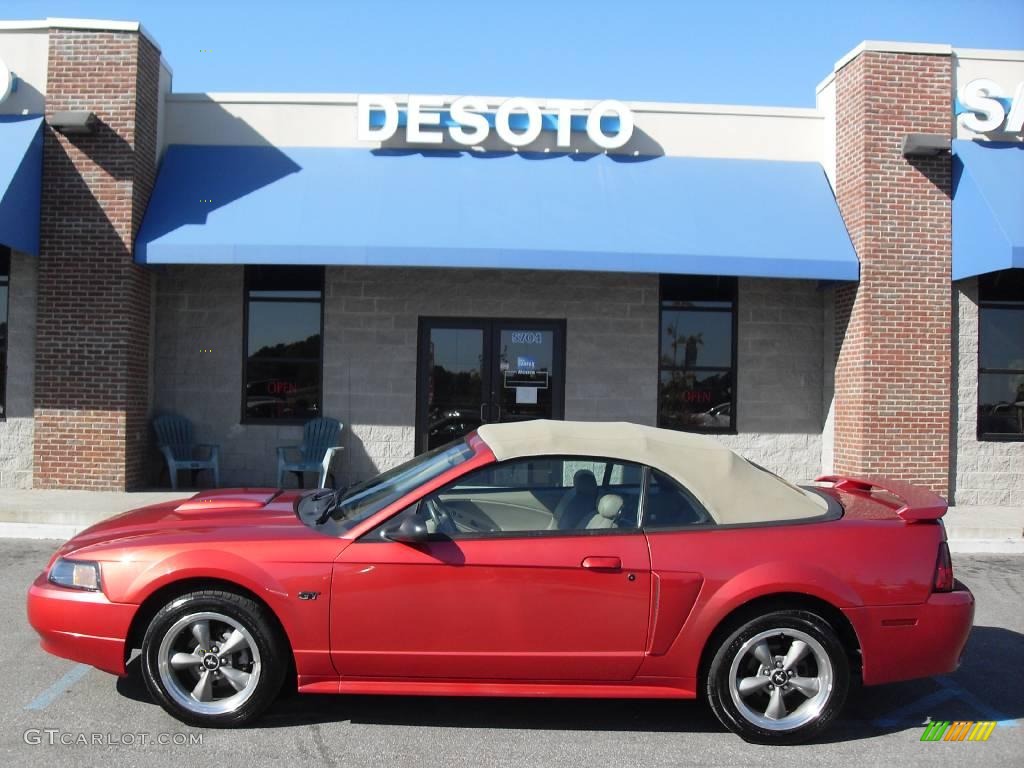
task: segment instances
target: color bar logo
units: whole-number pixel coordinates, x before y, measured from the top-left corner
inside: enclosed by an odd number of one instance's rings
[[[921,737],[921,741],[987,741],[992,733],[996,725],[996,721],[933,721],[928,723]]]

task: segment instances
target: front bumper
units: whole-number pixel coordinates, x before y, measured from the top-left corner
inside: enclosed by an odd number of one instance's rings
[[[845,609],[844,613],[853,625],[861,645],[863,682],[867,686],[945,674],[957,669],[972,626],[975,607],[973,593],[958,581],[953,592],[933,593],[925,603],[914,605],[879,606]]]
[[[27,598],[28,621],[40,636],[42,648],[51,654],[90,665],[119,676],[125,675],[125,643],[132,619],[138,606],[111,602],[100,592],[85,591],[56,586],[49,582],[45,571],[31,585]]]

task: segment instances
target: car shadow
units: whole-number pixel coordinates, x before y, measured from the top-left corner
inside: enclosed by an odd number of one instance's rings
[[[280,728],[343,722],[390,726],[536,730],[707,733],[725,731],[703,701],[664,700],[542,699],[350,695],[346,696],[289,694],[281,696],[253,727],[258,728]],[[999,627],[974,627],[961,669],[944,677],[866,688],[855,687],[840,718],[815,742],[832,743],[859,740],[922,727],[927,719],[999,720],[1024,718],[1024,702],[1016,694],[1024,683],[1024,635]],[[129,665],[129,675],[117,681],[117,690],[123,697],[152,704],[135,658]],[[1005,684],[992,686],[993,679]]]

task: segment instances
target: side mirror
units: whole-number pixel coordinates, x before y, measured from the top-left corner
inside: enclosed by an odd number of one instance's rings
[[[414,515],[407,515],[399,525],[388,528],[383,531],[384,538],[397,542],[411,544],[420,543],[428,540],[430,535],[425,524]]]

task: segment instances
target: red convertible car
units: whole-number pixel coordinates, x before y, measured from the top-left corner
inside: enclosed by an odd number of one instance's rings
[[[894,482],[826,476],[817,487],[796,487],[705,437],[627,424],[535,421],[490,425],[345,491],[219,490],[126,513],[103,521],[65,543],[29,589],[28,614],[45,650],[123,676],[132,649],[141,648],[140,667],[149,691],[174,717],[199,726],[230,726],[252,722],[272,702],[288,677],[305,693],[706,699],[723,724],[747,740],[789,744],[811,738],[836,717],[854,680],[869,685],[946,673],[956,668],[973,622],[974,598],[953,576],[943,525],[946,502],[925,490]]]

